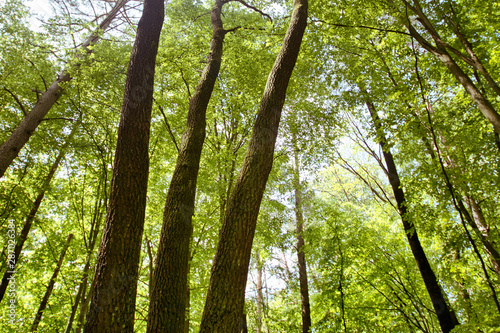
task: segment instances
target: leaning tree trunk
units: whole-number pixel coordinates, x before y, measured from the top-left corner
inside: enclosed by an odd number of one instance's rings
[[[260,205],[273,161],[274,147],[276,140],[282,108],[284,104],[287,86],[298,56],[302,39],[307,23],[307,16],[308,0],[295,0],[290,25],[286,34],[283,45],[269,76],[253,130],[253,132],[239,176],[232,191],[228,204],[212,269],[209,287],[200,327],[200,333],[237,332],[243,328],[245,323],[243,310],[245,297],[245,289],[252,244]]]
[[[70,234],[67,239],[64,247],[62,251],[56,267],[47,287],[46,292],[41,302],[33,323],[31,328],[31,332],[36,332],[39,324],[41,320],[42,316],[52,292],[63,261],[70,243],[73,237],[73,234]]]
[[[448,69],[465,90],[482,113],[493,126],[496,132],[500,134],[500,116],[491,103],[477,88],[469,77],[450,55],[447,51],[446,45],[442,40],[420,7],[418,1],[414,1],[415,6],[410,5],[406,0],[403,0],[407,8],[411,10],[418,16],[420,21],[425,29],[431,36],[435,42],[436,46],[434,46],[421,35],[407,18],[402,18],[403,22],[407,28],[411,36],[417,40],[419,44],[432,54],[436,56]],[[387,1],[392,2],[392,0]]]
[[[292,133],[292,137],[294,153],[294,168],[293,183],[295,202],[296,228],[297,236],[297,252],[298,262],[299,280],[301,300],[302,328],[302,333],[309,333],[311,326],[311,317],[308,285],[306,260],[304,250],[305,242],[303,236],[304,219],[303,215],[300,176],[300,172],[298,151],[296,133]]]
[[[28,115],[24,119],[16,128],[9,138],[4,142],[0,148],[0,177],[2,177],[9,166],[18,155],[20,150],[27,142],[45,116],[51,108],[57,101],[64,91],[59,84],[69,82],[72,78],[66,68],[44,93]],[[121,8],[125,5],[128,0],[119,0],[94,33],[82,44],[81,48],[84,52],[89,53],[93,52],[88,47],[98,41],[103,31],[107,29],[114,18]],[[79,67],[80,63],[78,60],[71,68]]]
[[[211,12],[211,18],[213,33],[208,61],[193,96],[190,100],[187,121],[187,126],[182,139],[176,165],[167,195],[164,211],[162,229],[154,269],[148,317],[147,332],[170,332],[175,333],[182,332],[185,325],[186,304],[188,289],[189,248],[192,234],[192,217],[194,209],[196,186],[201,153],[205,137],[206,112],[221,65],[224,38],[227,31],[223,29],[221,14],[222,7],[227,2],[220,0],[216,0]]]
[[[52,179],[61,161],[65,156],[67,147],[72,141],[78,127],[79,123],[75,124],[64,145],[60,150],[45,179],[42,185],[40,192],[37,196],[27,217],[20,235],[14,248],[14,260],[10,261],[6,271],[3,276],[0,286],[0,302],[2,301],[9,283],[15,273],[15,270],[19,261],[21,252],[27,239],[37,213]]]
[[[95,286],[92,294],[90,307],[85,328],[85,333],[102,332],[110,333],[117,332],[133,332],[139,260],[145,213],[149,163],[148,151],[156,56],[164,17],[164,0],[145,0],[143,13],[138,25],[136,39],[132,51],[127,76],[113,170],[111,189],[106,221],[98,256],[95,277]]]
[[[447,304],[436,276],[421,245],[415,226],[408,215],[406,199],[395,163],[390,149],[387,145],[387,140],[383,132],[379,117],[372,102],[367,101],[367,106],[372,118],[387,167],[388,178],[396,200],[398,209],[410,247],[418,267],[431,300],[443,333],[449,333],[455,326],[459,325],[454,314]]]

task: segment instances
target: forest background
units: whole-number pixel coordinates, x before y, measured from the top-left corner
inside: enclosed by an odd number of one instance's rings
[[[261,332],[303,332],[304,291],[299,274],[300,252],[306,264],[312,332],[447,332],[433,297],[414,246],[416,234],[453,320],[454,332],[498,332],[500,325],[499,187],[500,145],[499,132],[500,2],[463,0],[448,1],[416,0],[325,1],[310,2],[308,25],[288,89],[275,149],[273,166],[259,212],[245,296],[247,330]],[[59,83],[64,91],[0,179],[1,275],[9,272],[9,231],[14,226],[17,244],[21,244],[22,230],[29,226],[15,270],[15,292],[2,294],[0,331],[80,331],[85,323],[107,206],[128,64],[142,10],[142,1],[127,0],[107,29],[100,32],[99,40],[82,53],[81,45],[117,3],[113,1],[51,0],[49,12],[38,19],[25,0],[0,0],[0,142],[4,143],[66,67],[72,79]],[[220,71],[207,109],[206,137],[202,152],[197,186],[190,253],[186,332],[199,330],[213,261],[227,205],[247,150],[267,76],[281,47],[293,7],[292,1],[269,1],[231,2],[224,5],[222,18],[226,33]],[[157,54],[149,149],[150,160],[145,223],[140,256],[134,331],[146,332],[153,267],[160,237],[164,204],[185,127],[189,103],[209,55],[212,28],[209,15],[214,1],[171,0],[165,4],[165,20]],[[15,322],[9,322],[10,300],[15,299]]]

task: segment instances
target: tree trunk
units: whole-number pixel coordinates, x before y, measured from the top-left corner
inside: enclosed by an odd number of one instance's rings
[[[75,333],[81,333],[83,328],[85,324],[85,319],[87,314],[90,301],[94,288],[95,284],[95,280],[93,280],[91,284],[88,292],[85,298],[83,298],[81,303],[80,306],[80,312],[78,318],[78,324]],[[85,296],[87,284],[85,284],[84,287],[83,293]]]
[[[71,333],[74,319],[76,315],[80,303],[86,301],[86,291],[88,283],[88,278],[91,262],[93,256],[94,248],[98,238],[102,214],[101,213],[102,201],[101,197],[96,200],[95,208],[91,225],[90,233],[88,239],[87,255],[84,267],[81,281],[79,284],[77,294],[75,298],[74,304],[64,333]],[[100,193],[101,184],[98,187],[98,193]],[[106,181],[104,181],[104,188],[106,185]]]
[[[496,248],[494,243],[491,239],[485,227],[486,223],[483,216],[481,211],[475,200],[470,197],[465,197],[465,206],[463,201],[459,199],[457,200],[457,204],[465,219],[471,227],[476,235],[482,243],[485,250],[488,254],[490,258],[491,262],[493,266],[493,270],[498,274],[500,274],[500,255]],[[466,207],[467,204],[472,211],[472,217]]]
[[[45,194],[49,187],[51,181],[61,161],[64,157],[68,146],[72,141],[78,127],[79,123],[76,123],[68,136],[65,144],[61,148],[42,185],[40,192],[33,203],[31,210],[27,217],[20,235],[13,250],[14,259],[9,261],[6,272],[4,274],[0,286],[0,302],[2,301],[9,283],[15,273],[15,269],[20,258],[21,252],[26,241],[39,208],[43,200]]]
[[[70,243],[73,237],[73,234],[70,234],[67,239],[64,247],[62,251],[56,267],[52,276],[50,280],[45,294],[41,302],[33,323],[31,328],[31,332],[36,332],[44,311],[47,305],[48,301],[50,297],[60,270],[65,256]]]
[[[9,138],[4,142],[0,148],[0,178],[3,176],[6,170],[18,155],[20,150],[27,142],[38,126],[50,109],[57,101],[63,92],[60,83],[68,82],[72,79],[66,68],[44,93],[28,115],[24,119],[16,128]],[[93,52],[88,48],[91,44],[95,44],[100,38],[102,31],[106,30],[120,9],[125,5],[128,0],[119,0],[94,33],[82,44],[81,49],[87,53]],[[78,62],[71,67],[74,68],[79,67],[80,63]]]
[[[209,287],[200,327],[200,333],[238,332],[242,329],[244,322],[243,314],[248,267],[259,208],[273,161],[274,147],[276,140],[282,108],[285,100],[287,86],[297,59],[302,39],[307,23],[307,16],[308,0],[295,0],[291,21],[283,45],[269,76],[257,116],[252,135],[242,167],[231,194],[227,207],[216,254],[213,263]]]
[[[422,247],[415,227],[408,214],[405,196],[394,160],[389,148],[386,144],[387,140],[383,132],[381,124],[373,104],[369,101],[366,103],[371,115],[379,140],[379,144],[383,151],[383,155],[386,162],[389,182],[392,188],[397,204],[398,209],[409,244],[432,302],[442,330],[445,333],[450,332],[455,326],[459,325],[454,315],[450,309],[442,293],[441,288]]]
[[[403,21],[411,36],[415,38],[419,43],[423,47],[438,58],[448,69],[462,86],[482,113],[491,123],[497,133],[500,133],[500,116],[493,106],[477,88],[469,77],[455,61],[446,50],[446,45],[441,39],[437,32],[423,12],[417,0],[413,2],[417,5],[412,7],[406,0],[404,0],[405,5],[416,14],[418,15],[423,26],[432,37],[436,44],[436,46],[431,45],[415,28],[407,18],[403,18]]]
[[[299,277],[301,301],[302,325],[302,329],[303,333],[309,333],[311,328],[311,317],[308,285],[306,259],[303,250],[305,243],[302,235],[303,233],[304,220],[303,216],[300,177],[300,169],[296,134],[293,133],[294,165],[294,177],[293,182],[295,202],[296,227],[297,237],[297,249],[298,263]]]
[[[98,256],[95,277],[95,286],[91,298],[91,303],[85,327],[85,333],[104,332],[133,332],[139,260],[145,213],[149,163],[148,149],[156,56],[164,15],[164,0],[145,0],[143,13],[138,25],[136,39],[132,51],[127,76],[113,170],[109,203],[104,231]]]
[[[262,282],[263,268],[263,263],[258,251],[257,250],[256,257],[257,274],[256,293],[256,304],[257,322],[257,326],[256,333],[262,333],[262,323],[263,311],[264,299],[262,290],[263,288]]]
[[[228,32],[223,29],[221,13],[225,1],[216,0],[211,12],[211,19],[213,30],[209,58],[194,94],[190,100],[186,129],[183,135],[175,168],[167,195],[164,211],[162,228],[154,270],[148,317],[147,332],[170,332],[175,333],[182,332],[185,325],[185,319],[188,282],[189,250],[192,233],[192,217],[194,210],[196,187],[200,158],[205,136],[206,112],[220,69],[222,57],[224,36]]]
[[[78,309],[78,306],[80,303],[81,298],[83,290],[83,285],[82,285],[84,281],[79,285],[78,289],[74,302],[72,306],[71,312],[66,326],[65,333],[71,333],[72,325]],[[86,264],[83,271],[88,270],[87,263]],[[85,279],[85,283],[87,282]]]

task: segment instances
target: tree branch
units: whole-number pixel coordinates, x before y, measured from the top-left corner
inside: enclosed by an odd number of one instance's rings
[[[176,141],[175,137],[168,122],[167,118],[161,105],[153,99],[154,100],[163,116],[167,129],[172,140],[177,150],[177,152],[179,152],[179,148]]]
[[[20,107],[24,116],[27,114],[25,109],[22,103],[13,92],[8,89],[9,88],[4,87],[4,90],[8,92],[15,100]]]
[[[323,20],[317,19],[313,19],[310,21],[314,22],[318,22],[337,27],[352,28],[360,28],[385,32],[390,32],[404,35],[409,36],[410,34],[405,32],[396,30],[379,28],[375,27],[368,26],[362,25],[348,25],[337,23],[331,23]]]

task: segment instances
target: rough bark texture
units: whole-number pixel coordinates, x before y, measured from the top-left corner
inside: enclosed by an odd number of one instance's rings
[[[168,191],[164,210],[162,230],[154,269],[152,290],[150,298],[147,332],[170,332],[175,333],[182,332],[186,324],[185,319],[188,289],[189,246],[192,234],[192,217],[194,209],[196,186],[201,154],[205,136],[206,112],[221,65],[224,38],[226,33],[221,18],[221,11],[225,1],[216,0],[211,12],[211,20],[213,28],[209,58],[194,94],[190,100],[187,121],[187,126],[182,138],[176,165]]]
[[[66,68],[43,94],[31,111],[16,128],[7,140],[0,148],[0,176],[1,178],[12,162],[18,155],[21,148],[25,145],[40,123],[54,104],[55,104],[63,92],[60,84],[72,80]],[[125,4],[129,0],[119,0],[100,25],[97,31],[95,32],[82,44],[81,49],[88,53],[92,52],[88,48],[91,44],[95,44],[99,39],[102,31],[106,30],[118,12]],[[78,62],[72,67],[79,67]]]
[[[133,47],[128,70],[114,162],[113,175],[106,222],[98,255],[95,278],[95,286],[92,294],[90,307],[85,328],[85,333],[102,332],[133,332],[136,294],[138,274],[138,266],[144,222],[149,163],[148,148],[156,55],[164,16],[164,0],[145,0],[143,13],[138,25],[135,43]]]
[[[301,300],[302,328],[303,333],[309,333],[311,326],[311,319],[309,295],[307,273],[307,268],[305,254],[303,248],[305,244],[303,236],[302,237],[304,222],[302,204],[299,161],[298,152],[296,145],[296,136],[293,132],[294,154],[294,183],[295,209],[296,221],[297,243],[296,245],[297,249],[298,262],[299,280]]]
[[[372,103],[368,100],[367,105],[372,117],[379,140],[379,144],[383,151],[383,155],[386,163],[389,182],[392,188],[403,225],[411,250],[419,269],[425,285],[431,300],[443,333],[449,333],[458,323],[454,315],[447,303],[442,292],[436,276],[433,271],[422,247],[415,227],[408,215],[406,201],[397,169],[391,152],[389,148],[386,144],[387,141],[381,127],[380,120]]]
[[[210,282],[199,333],[221,333],[238,332],[242,330],[245,323],[243,314],[248,268],[257,218],[262,198],[273,161],[274,148],[282,109],[285,99],[287,86],[297,59],[302,39],[307,23],[307,16],[308,0],[295,0],[291,21],[283,45],[269,76],[257,116],[252,135],[241,170],[229,200],[212,269]]]
[[[70,234],[67,239],[64,247],[61,253],[56,267],[47,287],[46,292],[41,302],[33,323],[31,328],[31,332],[36,332],[44,311],[47,305],[48,301],[50,297],[60,270],[65,256],[70,243],[73,237],[73,234]]]
[[[27,217],[15,246],[14,251],[14,260],[9,262],[7,270],[4,274],[0,286],[0,303],[4,296],[10,280],[15,273],[15,270],[19,261],[21,252],[27,239],[37,213],[52,179],[61,161],[65,155],[67,146],[71,143],[76,132],[78,124],[75,124],[64,145],[59,152],[56,158],[43,182],[40,192],[37,196]]]

